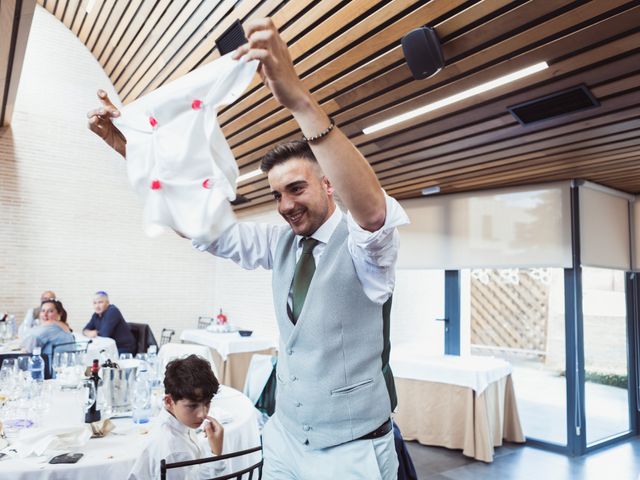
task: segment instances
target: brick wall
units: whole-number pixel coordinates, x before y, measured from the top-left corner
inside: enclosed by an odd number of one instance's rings
[[[92,313],[92,292],[105,289],[129,321],[150,323],[157,335],[165,325],[180,329],[193,326],[198,313],[211,311],[217,305],[215,291],[215,260],[192,249],[190,243],[171,234],[149,240],[142,231],[142,207],[127,183],[124,161],[86,129],[86,112],[96,105],[95,92],[98,87],[106,88],[112,98],[116,97],[104,72],[91,54],[67,28],[38,6],[33,22],[11,127],[0,130],[0,309],[14,313],[21,320],[26,309],[36,304],[43,289],[53,289],[64,302],[73,329],[81,329]]]

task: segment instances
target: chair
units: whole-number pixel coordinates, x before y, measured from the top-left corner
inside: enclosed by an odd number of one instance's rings
[[[92,339],[88,341],[72,342],[61,343],[53,345],[50,356],[50,372],[49,374],[50,378],[53,378],[53,374],[54,368],[53,361],[55,357],[55,352],[78,353],[86,353],[88,350],[88,346],[92,343]]]
[[[197,328],[200,329],[205,329],[215,321],[212,317],[204,316],[199,316],[198,319]]]
[[[249,455],[255,452],[262,451],[262,446],[258,446],[253,448],[218,456],[173,463],[168,463],[163,459],[161,462],[161,480],[166,480],[167,470],[208,463],[239,457],[245,455]],[[253,480],[253,474],[257,471],[257,476],[256,480],[261,480],[262,476],[263,459],[261,454],[260,461],[255,463],[248,467],[231,473],[226,473],[220,476],[214,477],[208,480],[228,480],[232,479],[241,480],[244,474],[248,474],[248,480]]]
[[[30,358],[33,354],[25,353],[8,353],[4,354],[0,354],[0,369],[5,359],[16,358]],[[41,358],[43,358],[44,362],[44,376],[45,380],[51,379],[51,374],[50,361],[49,356],[45,354],[41,354]]]
[[[171,329],[163,328],[161,334],[160,348],[161,347],[170,342],[174,334],[175,334],[175,330]]]
[[[277,357],[272,355],[254,354],[249,365],[243,391],[252,402],[257,409],[268,416],[272,416],[275,410],[277,378],[276,373]]]
[[[163,372],[170,361],[176,358],[186,357],[187,356],[193,354],[197,355],[207,360],[210,364],[213,372],[217,379],[221,382],[222,380],[218,373],[210,348],[202,345],[186,343],[167,343],[159,350],[158,355],[159,364]]]
[[[158,345],[154,335],[149,325],[145,323],[137,323],[127,322],[132,333],[136,341],[136,352],[133,354],[142,353],[147,353],[149,345]]]
[[[92,340],[87,341],[71,342],[56,344],[52,346],[51,357],[53,357],[56,352],[65,352],[86,353],[88,349],[89,344],[91,344]]]

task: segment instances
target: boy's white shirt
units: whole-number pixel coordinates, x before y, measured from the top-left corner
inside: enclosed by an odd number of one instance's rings
[[[196,434],[194,430],[184,425],[164,408],[159,415],[156,424],[153,429],[148,444],[136,462],[128,477],[129,480],[155,480],[160,478],[160,462],[163,458],[168,463],[184,461],[213,456],[211,452],[207,441]],[[167,479],[172,480],[182,479],[189,480],[208,479],[219,475],[226,470],[226,461],[215,462],[167,471]]]

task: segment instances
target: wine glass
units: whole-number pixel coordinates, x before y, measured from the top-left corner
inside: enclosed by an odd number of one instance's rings
[[[67,352],[55,352],[53,359],[53,367],[55,374],[55,379],[61,380],[63,372],[67,366],[68,358]]]

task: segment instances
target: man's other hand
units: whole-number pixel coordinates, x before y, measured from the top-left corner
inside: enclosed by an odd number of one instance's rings
[[[98,90],[97,95],[99,100],[103,105],[99,108],[91,110],[87,113],[89,129],[99,136],[111,147],[126,158],[126,138],[115,126],[111,120],[120,116],[120,113],[110,100],[107,94],[104,90]]]

